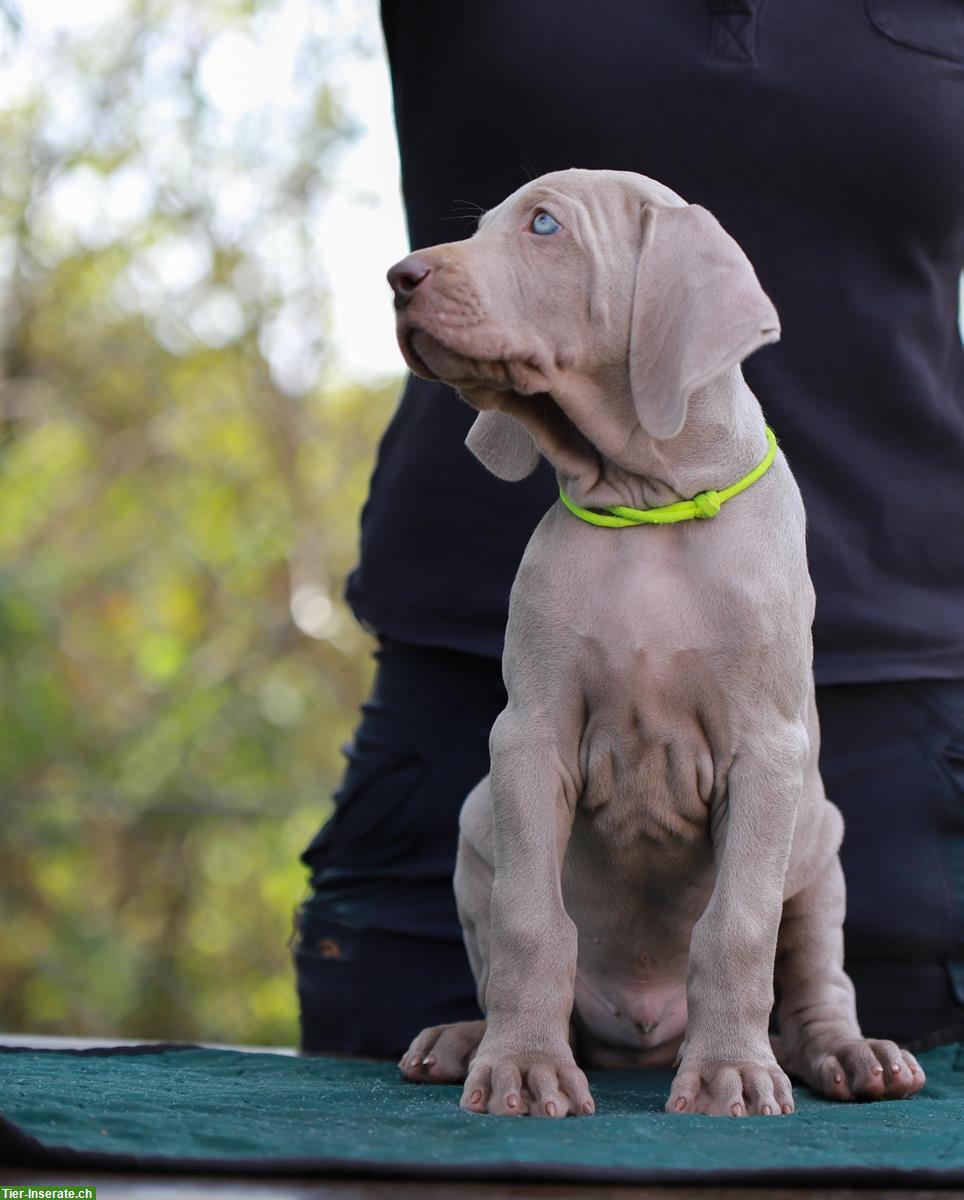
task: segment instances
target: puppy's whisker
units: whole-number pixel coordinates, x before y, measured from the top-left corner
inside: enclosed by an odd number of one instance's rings
[[[526,182],[531,182],[535,177],[536,173],[530,161],[524,155],[520,155],[517,161],[519,166],[526,175]]]
[[[452,207],[461,206],[466,209],[481,217],[487,210],[482,206],[467,200],[454,200]]]

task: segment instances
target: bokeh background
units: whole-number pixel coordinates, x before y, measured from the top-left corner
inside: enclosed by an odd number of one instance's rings
[[[397,399],[401,374],[384,271],[406,248],[377,0],[0,0],[2,135],[0,190],[3,386],[0,395],[0,1030],[291,1044],[298,1038],[288,938],[306,876],[296,857],[328,811],[357,708],[371,677],[371,644],[340,601],[377,440]]]

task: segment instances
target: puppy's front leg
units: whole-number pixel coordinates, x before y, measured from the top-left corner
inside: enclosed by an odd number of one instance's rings
[[[486,1031],[467,1076],[461,1103],[468,1111],[553,1116],[593,1112],[593,1104],[583,1072],[575,1064],[567,1033],[573,1004],[577,948],[576,930],[564,907],[561,889],[561,869],[572,827],[575,799],[571,785],[567,790],[560,756],[549,734],[527,727],[508,709],[495,724],[490,741],[494,831],[494,878],[492,890],[488,978],[485,984]]]
[[[793,1112],[791,1083],[775,1059],[768,1036],[769,1015],[773,1006],[773,971],[786,871],[809,744],[804,729],[790,724],[776,733],[741,747],[735,756],[722,809],[714,813],[712,829],[716,858],[716,879],[711,899],[692,933],[687,984],[688,1024],[679,1067],[666,1107],[668,1111],[731,1115],[773,1115]]]

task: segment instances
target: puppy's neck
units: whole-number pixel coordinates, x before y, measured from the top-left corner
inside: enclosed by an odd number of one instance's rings
[[[593,446],[593,453],[555,464],[560,485],[572,500],[584,506],[603,508],[619,505],[636,508],[649,508],[674,503],[709,489],[723,489],[743,477],[763,458],[767,448],[764,419],[760,405],[744,380],[740,367],[734,367],[692,394],[683,428],[675,438],[664,440],[651,438],[637,425],[623,447],[605,452]]]

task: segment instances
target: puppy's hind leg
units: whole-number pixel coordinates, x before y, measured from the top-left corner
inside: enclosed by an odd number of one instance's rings
[[[479,1004],[483,1007],[488,974],[489,926],[493,872],[491,864],[476,849],[463,833],[459,840],[454,879],[457,906],[470,965],[476,981]],[[468,1069],[487,1027],[484,1019],[429,1027],[417,1036],[399,1062],[399,1067],[406,1078],[413,1082],[464,1083]],[[467,824],[483,847],[491,849],[491,800],[487,776],[470,795],[463,810],[463,828]]]
[[[926,1079],[914,1056],[887,1039],[864,1039],[857,1022],[853,986],[843,967],[843,924],[845,905],[845,884],[839,858],[835,853],[813,881],[785,902],[778,938],[774,977],[780,994],[778,1013],[780,1034],[775,1046],[777,1057],[784,1069],[827,1097],[841,1101],[903,1098],[921,1089]]]

